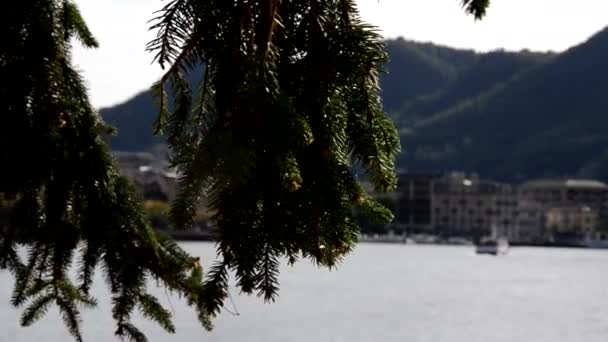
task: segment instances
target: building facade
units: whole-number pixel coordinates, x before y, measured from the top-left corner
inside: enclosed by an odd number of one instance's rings
[[[588,180],[570,179],[558,180],[542,179],[527,182],[522,184],[519,190],[520,200],[530,202],[540,203],[549,206],[586,206],[598,211],[604,208],[608,205],[608,185],[602,182],[594,180]]]
[[[440,178],[440,174],[406,173],[399,175],[398,181],[395,211],[395,222],[399,230],[418,233],[431,233],[433,220],[431,206],[433,191],[433,185],[436,180]]]
[[[546,227],[546,217],[545,213],[546,207],[540,203],[523,200],[518,197],[518,203],[516,213],[516,222],[515,224],[512,242],[535,244],[541,244],[549,239],[550,235]]]
[[[168,161],[157,158],[152,153],[138,152],[123,152],[117,151],[112,154],[117,161],[121,174],[132,181],[139,193],[147,200],[157,200],[168,202],[175,200],[177,189],[177,174],[170,169]]]
[[[583,236],[587,236],[594,232],[596,226],[598,221],[598,212],[587,206],[566,206],[564,207],[552,207],[547,210],[546,215],[546,227],[552,232],[560,234],[575,234]]]
[[[510,185],[482,179],[475,175],[468,176],[463,173],[450,173],[435,182],[433,186],[432,205],[432,225],[435,231],[442,235],[453,236],[479,237],[485,235],[501,235],[512,239],[515,231],[517,201],[515,191]]]
[[[540,236],[541,240],[562,244],[579,244],[588,237],[594,235],[602,214],[607,212],[608,204],[608,185],[597,180],[569,179],[556,180],[548,179],[542,179],[526,182],[519,187],[519,204],[527,204],[534,207],[536,215],[541,216],[541,225],[533,235]]]
[[[498,235],[506,237],[513,243],[531,244],[560,243],[561,239],[582,239],[581,236],[596,236],[599,222],[608,222],[604,214],[608,213],[608,185],[595,180],[536,180],[527,182],[518,187],[458,172],[445,174],[400,174],[398,188],[394,198],[396,219],[394,226],[400,230],[412,233],[425,233],[446,237],[462,237],[473,238],[488,235]]]

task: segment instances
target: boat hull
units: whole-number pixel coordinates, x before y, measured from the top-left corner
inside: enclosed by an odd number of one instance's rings
[[[480,244],[476,246],[476,253],[478,254],[501,255],[506,254],[508,250],[509,246],[508,242],[503,240],[495,241],[488,243]]]

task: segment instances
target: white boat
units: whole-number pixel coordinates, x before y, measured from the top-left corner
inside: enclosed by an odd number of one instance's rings
[[[499,227],[492,225],[491,230],[491,236],[482,238],[476,245],[476,253],[481,254],[502,255],[506,254],[509,248],[509,244],[508,240],[504,235],[499,232]]]
[[[480,254],[503,255],[507,253],[509,246],[508,240],[505,238],[500,238],[496,239],[482,239],[476,246],[476,254]]]

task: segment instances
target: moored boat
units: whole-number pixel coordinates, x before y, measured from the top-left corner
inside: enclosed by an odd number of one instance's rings
[[[476,253],[479,254],[502,255],[507,253],[509,246],[508,240],[506,238],[488,239],[482,239],[476,246]]]

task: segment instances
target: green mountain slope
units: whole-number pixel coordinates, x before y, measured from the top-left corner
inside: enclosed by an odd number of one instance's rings
[[[381,82],[385,109],[389,112],[395,112],[406,102],[420,96],[434,92],[450,83],[464,70],[468,68],[477,61],[478,55],[471,50],[459,50],[427,43],[412,42],[399,38],[399,39],[387,41],[386,48],[390,58],[386,68],[388,72],[382,76]]]
[[[586,42],[559,55],[524,52],[516,53],[500,51],[484,54],[398,39],[386,42],[390,60],[386,67],[389,72],[381,78],[385,107],[396,120],[402,132],[403,153],[398,164],[399,168],[415,171],[438,171],[461,170],[480,173],[484,176],[510,181],[515,181],[531,177],[583,176],[608,179],[608,101],[606,80],[608,75],[608,30],[603,30]],[[125,103],[100,111],[105,120],[119,128],[120,133],[111,140],[113,149],[136,151],[149,150],[163,142],[152,134],[152,125],[158,112],[150,92],[143,92]]]
[[[111,137],[110,141],[112,148],[116,150],[133,151],[145,151],[163,142],[162,139],[153,134],[153,125],[159,112],[159,109],[151,92],[145,91],[138,94],[129,100],[121,104],[112,107],[101,109],[100,114],[103,118],[105,122],[117,128],[118,130],[117,134]]]
[[[406,165],[411,170],[444,170],[455,169],[478,172],[488,176],[506,180],[517,180],[531,177],[552,176],[580,176],[604,178],[608,175],[608,102],[606,79],[608,75],[608,30],[604,30],[585,43],[573,48],[543,64],[514,77],[475,98],[467,100],[415,123],[405,131],[402,142],[406,149],[400,160],[400,165]]]
[[[514,53],[514,52],[496,51],[480,55],[475,62],[460,73],[444,87],[433,93],[418,97],[412,100],[406,101],[395,117],[400,126],[406,126],[416,121],[427,118],[433,114],[446,110],[462,102],[478,96],[498,86],[525,71],[549,60],[554,55],[548,53],[544,54],[525,52]]]
[[[387,50],[390,60],[386,65],[387,73],[382,75],[381,82],[385,107],[389,110],[399,108],[404,102],[424,94],[436,91],[450,82],[462,71],[474,63],[477,59],[477,54],[470,50],[458,50],[427,43],[420,43],[399,39],[387,41]],[[144,91],[124,103],[112,107],[101,109],[100,113],[106,122],[118,128],[118,135],[111,138],[111,146],[117,150],[138,151],[147,150],[163,141],[152,134],[152,125],[156,119],[158,111],[151,92]],[[192,79],[196,82],[196,74]]]

